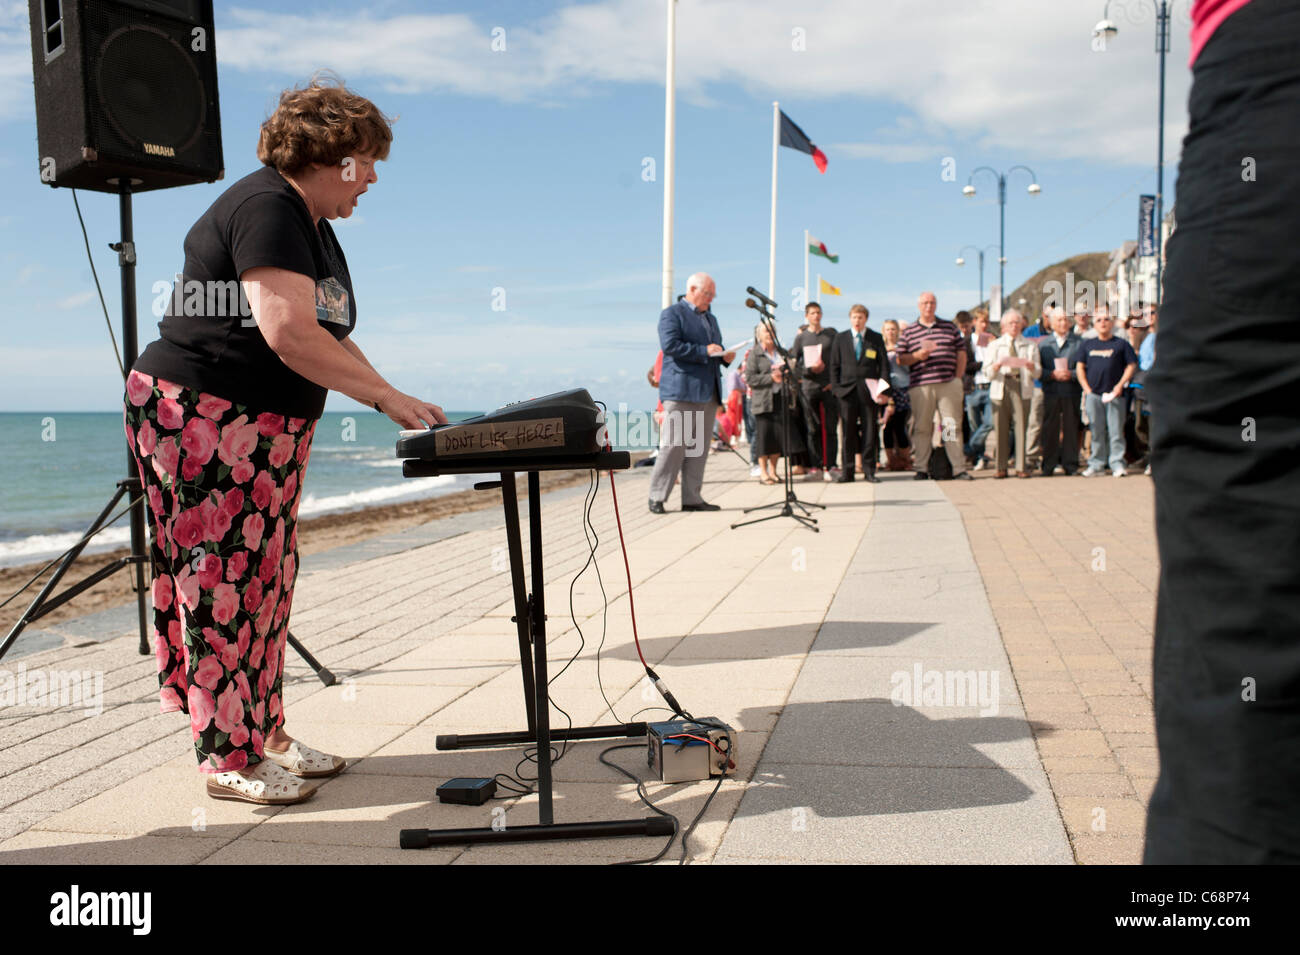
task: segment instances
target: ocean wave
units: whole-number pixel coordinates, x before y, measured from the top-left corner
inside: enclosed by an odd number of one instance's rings
[[[318,497],[308,493],[299,506],[299,518],[361,509],[370,506],[422,497],[431,491],[441,489],[445,492],[455,490],[459,482],[454,474],[409,480],[399,484]],[[80,531],[31,535],[11,541],[0,541],[0,567],[30,563],[54,557],[73,547],[82,537]],[[129,545],[130,528],[125,526],[111,526],[95,536],[83,553],[91,554]]]
[[[0,542],[0,567],[26,563],[58,555],[74,546],[83,536],[78,531],[52,534],[38,534],[12,541]],[[108,528],[94,537],[83,553],[95,553],[127,545],[130,541],[130,526]]]
[[[444,488],[457,484],[456,475],[441,475],[407,481],[400,484],[320,497],[308,493],[300,504],[299,517],[313,516],[317,514],[358,509],[370,505],[420,497],[426,492],[438,488]]]

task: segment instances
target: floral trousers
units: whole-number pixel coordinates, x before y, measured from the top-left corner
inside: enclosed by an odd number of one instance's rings
[[[298,564],[296,521],[316,421],[257,411],[218,397],[133,371],[128,375],[124,405],[125,435],[137,462],[150,514],[154,632],[163,712],[187,712],[201,772],[213,773],[244,769],[264,759],[264,739],[283,723],[282,681],[288,621]]]

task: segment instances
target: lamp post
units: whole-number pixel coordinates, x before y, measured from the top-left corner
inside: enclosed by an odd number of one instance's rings
[[[968,198],[976,196],[976,191],[973,182],[975,176],[981,172],[986,171],[996,177],[998,185],[998,197],[1000,212],[999,279],[1000,306],[1005,303],[1006,293],[1004,271],[1006,262],[1005,251],[1005,220],[1006,186],[1008,177],[1018,169],[1022,169],[1030,175],[1032,181],[1027,190],[1031,196],[1041,194],[1041,187],[1036,180],[1036,175],[1025,165],[1015,165],[1003,174],[987,166],[979,167],[972,172],[962,192]]]
[[[1160,303],[1162,296],[1162,263],[1164,120],[1166,57],[1169,47],[1169,29],[1171,3],[1167,0],[1152,0],[1156,13],[1156,51],[1159,57],[1158,134],[1156,213],[1155,235],[1156,247],[1156,303]],[[1111,0],[1106,0],[1103,10],[1103,19],[1094,27],[1093,36],[1109,40],[1117,34],[1118,28],[1108,17]]]
[[[984,302],[984,262],[985,250],[998,247],[991,245],[983,249],[977,250],[978,254],[979,270],[980,275],[979,282],[980,286],[979,301]],[[972,245],[967,245],[960,250],[959,255],[956,260],[956,265],[960,267],[965,265],[965,259],[962,257],[966,250],[977,248]]]

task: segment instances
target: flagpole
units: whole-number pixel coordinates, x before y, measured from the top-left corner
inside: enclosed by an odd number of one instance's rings
[[[821,294],[821,290],[822,278],[820,272],[817,275],[817,294],[820,298]]]
[[[777,170],[780,126],[779,117],[779,102],[773,101],[773,137],[770,241],[769,275],[768,296],[776,301],[775,278],[777,203]]]
[[[664,167],[664,187],[662,284],[661,307],[668,308],[673,302],[673,218],[675,151],[675,14],[676,0],[667,0],[667,34]]]
[[[805,228],[804,235],[803,253],[804,265],[803,281],[805,296],[804,294],[805,305],[809,302],[815,300],[809,287],[809,253],[810,233]]]

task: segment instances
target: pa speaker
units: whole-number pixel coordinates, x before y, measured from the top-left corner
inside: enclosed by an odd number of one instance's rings
[[[212,0],[29,0],[41,180],[51,185],[117,193],[125,181],[137,192],[218,180],[224,176],[220,129]]]

